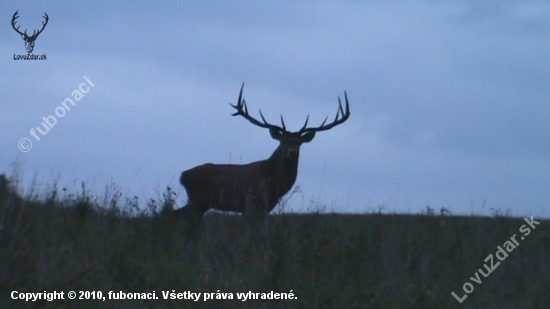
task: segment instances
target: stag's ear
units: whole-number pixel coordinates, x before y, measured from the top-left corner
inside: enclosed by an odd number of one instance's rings
[[[269,128],[269,131],[272,138],[279,141],[282,139],[283,133],[280,129],[276,128]]]
[[[311,141],[315,136],[315,131],[305,132],[301,137],[303,143],[304,142],[306,143]]]

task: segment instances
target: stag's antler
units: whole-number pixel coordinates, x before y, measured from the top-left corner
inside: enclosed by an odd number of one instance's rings
[[[333,122],[327,125],[324,124],[328,118],[328,115],[320,126],[315,128],[306,128],[307,123],[309,116],[306,120],[306,122],[299,132],[301,133],[308,132],[318,132],[328,130],[332,128],[345,122],[350,116],[349,103],[346,92],[344,91],[345,100],[346,106],[346,110],[343,109],[340,97],[338,95],[339,108],[337,112],[336,116]],[[340,120],[338,118],[341,116]]]
[[[345,98],[346,108],[344,112],[340,98],[338,96],[339,107],[335,118],[333,122],[329,124],[325,125],[328,118],[328,115],[319,127],[306,128],[309,118],[309,114],[302,128],[297,132],[299,133],[314,132],[325,131],[345,122],[350,116],[349,103],[346,92],[344,92]],[[281,114],[281,119],[282,127],[270,124],[266,121],[260,110],[259,111],[261,117],[263,121],[263,123],[255,119],[249,115],[246,103],[242,96],[243,89],[244,83],[243,84],[240,91],[238,102],[236,105],[229,104],[238,111],[231,115],[235,116],[239,115],[250,121],[252,123],[263,128],[274,129],[282,130],[286,132],[286,127],[282,116]]]
[[[23,36],[23,35],[27,35],[19,31],[19,27],[16,28],[15,26],[16,24],[16,19],[20,17],[18,15],[17,17],[18,11],[16,11],[13,16],[12,19],[11,23],[14,30],[18,33]]]
[[[43,22],[43,25],[41,30],[36,33],[36,35],[34,34],[34,30],[33,32],[33,36],[37,36],[43,31],[47,24],[49,20],[49,16],[45,13],[44,12],[45,16],[42,17],[45,19],[45,22]]]
[[[27,35],[26,30],[22,33],[23,32],[19,31],[19,25],[16,29],[16,19],[20,17],[18,15],[17,17],[18,11],[16,11],[13,16],[12,19],[11,23],[14,30],[22,36],[24,36],[25,40],[30,39],[36,39],[37,36],[43,31],[49,20],[49,16],[45,13],[45,16],[42,17],[45,18],[45,22],[43,22],[43,24],[42,29],[38,30],[33,30],[33,34],[30,36]]]
[[[272,129],[276,129],[286,131],[286,129],[282,115],[281,114],[281,119],[282,127],[270,124],[266,121],[260,109],[259,112],[261,117],[263,121],[263,123],[257,120],[249,115],[246,103],[242,96],[244,85],[243,83],[239,94],[238,103],[234,105],[230,103],[231,106],[237,110],[237,111],[231,115],[235,116],[239,115],[250,121],[253,124],[263,128]]]

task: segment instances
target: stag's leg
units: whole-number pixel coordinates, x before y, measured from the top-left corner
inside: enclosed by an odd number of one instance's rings
[[[205,211],[200,207],[194,205],[196,205],[195,203],[189,202],[185,207],[178,209],[174,211],[176,217],[181,218],[184,220],[190,220],[192,219],[198,223],[200,223],[202,219],[202,217]]]
[[[178,209],[174,211],[175,218],[178,223],[182,223],[185,227],[184,228],[185,234],[189,236],[193,239],[197,239],[198,233],[203,215],[208,209],[203,203],[198,203],[190,200],[186,206],[182,208]]]
[[[256,195],[251,195],[246,198],[243,216],[247,226],[252,234],[260,235],[260,232],[265,226],[267,216],[265,204],[265,198],[263,195],[259,197]]]

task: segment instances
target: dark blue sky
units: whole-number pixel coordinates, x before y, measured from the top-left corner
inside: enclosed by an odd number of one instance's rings
[[[326,116],[333,117],[337,108],[337,97],[347,90],[352,114],[348,122],[328,132],[319,133],[311,143],[302,146],[297,184],[302,189],[289,200],[286,211],[317,209],[328,211],[363,212],[385,207],[388,212],[416,212],[444,206],[456,213],[491,213],[491,208],[518,215],[548,216],[550,196],[550,2],[544,1],[287,1],[192,1],[134,2],[2,1],[0,5],[0,99],[0,172],[12,174],[15,168],[26,191],[35,178],[35,190],[46,190],[55,183],[79,190],[81,181],[100,196],[113,181],[125,195],[143,200],[158,196],[167,185],[177,188],[179,205],[187,199],[178,182],[180,172],[203,163],[245,163],[267,158],[278,145],[266,131],[232,115],[229,102],[236,103],[241,82],[245,82],[245,98],[254,117],[259,107],[268,120],[276,123],[281,113],[289,129],[298,130],[308,114],[312,125],[320,124]],[[85,81],[83,75],[95,84],[39,142],[30,133]],[[47,54],[47,61],[14,61],[14,55],[26,54],[24,41],[10,26],[11,17],[19,9],[19,29],[40,29],[45,11],[50,20],[37,39],[33,54]],[[31,140],[33,149],[22,154],[17,146],[22,137]]]

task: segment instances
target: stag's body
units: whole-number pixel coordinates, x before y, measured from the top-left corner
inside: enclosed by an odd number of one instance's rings
[[[182,214],[192,213],[201,218],[204,213],[210,209],[236,212],[254,216],[263,216],[272,211],[283,196],[290,191],[296,181],[298,168],[299,150],[302,143],[310,142],[314,137],[316,132],[327,130],[346,121],[349,116],[349,105],[346,94],[346,112],[342,106],[339,98],[339,111],[331,124],[325,125],[326,119],[318,128],[306,128],[308,119],[298,132],[290,132],[286,130],[284,122],[281,116],[282,127],[267,123],[260,111],[263,122],[254,119],[248,113],[245,101],[242,97],[243,88],[241,87],[238,104],[232,106],[237,110],[232,116],[240,115],[257,126],[269,129],[272,138],[278,140],[280,144],[268,159],[243,165],[219,164],[204,164],[183,172],[180,178],[180,182],[187,191],[188,199],[187,206],[175,211]]]
[[[180,182],[186,189],[189,201],[186,207],[198,214],[202,214],[211,208],[222,211],[239,212],[248,215],[263,215],[272,211],[280,200],[293,186],[297,177],[298,157],[284,159],[283,154],[283,147],[279,146],[269,159],[243,165],[217,164],[204,164],[181,173]]]

